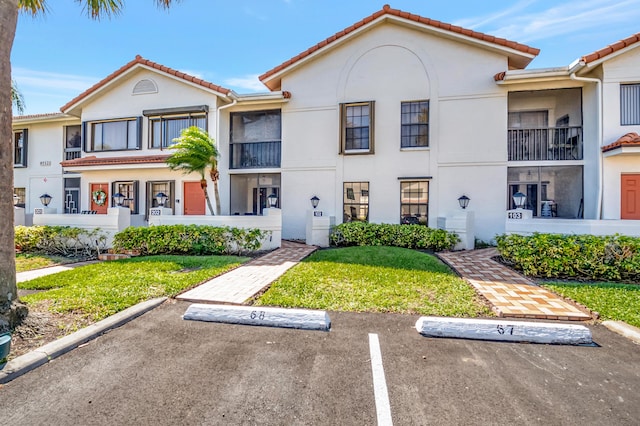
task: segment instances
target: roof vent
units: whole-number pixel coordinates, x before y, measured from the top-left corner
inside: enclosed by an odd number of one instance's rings
[[[158,89],[156,84],[153,80],[149,79],[142,79],[136,83],[133,89],[132,93],[133,95],[146,94],[157,93]]]

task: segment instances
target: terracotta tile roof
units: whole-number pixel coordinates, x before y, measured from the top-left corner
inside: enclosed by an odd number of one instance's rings
[[[583,56],[580,61],[585,63],[589,63],[605,57],[613,53],[623,49],[633,44],[640,42],[640,33],[637,33],[627,38],[622,40],[621,40],[597,51],[587,55]]]
[[[131,156],[109,157],[101,157],[99,158],[95,156],[82,157],[71,160],[66,160],[61,162],[62,167],[89,166],[121,165],[136,164],[141,164],[164,163],[169,156],[170,155],[149,155],[145,156]]]
[[[60,112],[55,112],[53,113],[45,113],[37,114],[25,115],[13,116],[13,120],[28,120],[50,118],[60,117],[64,117],[66,115]]]
[[[602,147],[602,152],[610,151],[625,146],[640,146],[640,134],[633,132],[631,132],[626,134],[621,137],[616,141],[608,145]]]
[[[144,65],[161,71],[174,76],[226,95],[231,94],[231,90],[176,70],[143,58],[138,54],[135,59],[126,64],[76,97],[59,109],[63,112],[84,98],[93,93],[108,83],[138,64]]]
[[[366,25],[380,17],[386,15],[395,16],[437,28],[456,33],[516,50],[527,54],[538,55],[540,50],[523,44],[457,26],[395,9],[394,10],[387,3],[382,9],[326,39],[261,75],[259,78],[264,84],[264,80],[288,67],[319,50],[352,32]]]

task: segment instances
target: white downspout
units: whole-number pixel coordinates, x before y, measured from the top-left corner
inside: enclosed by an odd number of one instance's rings
[[[597,86],[597,97],[598,133],[598,168],[599,176],[598,185],[597,210],[598,220],[602,220],[603,190],[603,156],[602,152],[603,140],[603,108],[602,103],[603,99],[602,88],[602,82],[599,78],[578,77],[575,71],[570,74],[570,78],[573,80],[587,82],[594,82]],[[580,65],[585,65],[581,63]]]
[[[231,107],[237,104],[237,97],[233,95],[232,102],[226,105],[220,106],[222,107],[217,107],[216,116],[216,137],[215,141],[218,146],[218,150],[220,150],[220,115],[221,117],[220,111],[227,108]],[[223,206],[219,206],[220,208]]]

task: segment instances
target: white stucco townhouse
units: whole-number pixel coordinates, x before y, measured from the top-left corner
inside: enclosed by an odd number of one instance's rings
[[[469,196],[476,236],[486,242],[507,228],[506,211],[513,208],[512,194],[525,193],[528,207],[540,226],[603,220],[626,220],[638,227],[640,218],[640,40],[639,34],[586,56],[569,65],[550,69],[524,69],[538,53],[538,49],[386,7],[314,46],[260,76],[269,93],[243,95],[147,60],[139,56],[62,107],[59,114],[14,117],[15,191],[28,211],[40,206],[39,196],[46,192],[53,196],[51,205],[63,213],[104,212],[114,193],[123,193],[137,225],[144,225],[158,192],[168,194],[167,205],[175,215],[206,214],[198,176],[185,176],[169,170],[164,163],[171,140],[187,125],[199,125],[215,137],[220,153],[220,187],[222,215],[260,214],[269,195],[276,194],[283,216],[283,238],[303,238],[310,196],[320,197],[320,208],[339,222],[354,220],[391,223],[420,223],[435,227],[439,219],[459,210],[458,197]],[[91,195],[104,190],[108,202],[99,206]]]

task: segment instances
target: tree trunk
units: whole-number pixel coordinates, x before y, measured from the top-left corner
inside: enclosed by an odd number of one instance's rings
[[[219,193],[218,182],[216,181],[213,182],[214,186],[214,193],[216,204],[216,214],[219,215],[221,214],[220,201],[220,195]]]
[[[211,215],[215,215],[208,193],[207,188],[207,183],[205,178],[200,181],[201,185],[202,190],[203,189],[205,197],[206,202]]]
[[[219,173],[217,169],[218,168],[212,168],[210,172],[210,176],[213,182],[214,186],[214,193],[216,204],[216,214],[219,215],[221,214],[219,187],[218,188]]]
[[[18,303],[15,262],[14,221],[13,190],[13,155],[11,85],[11,71],[10,56],[15,34],[18,14],[18,0],[0,0],[0,166],[0,331],[8,327],[13,328],[26,314],[26,308]]]

